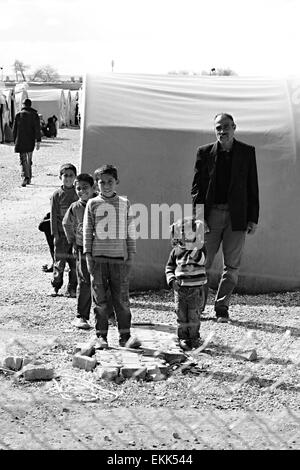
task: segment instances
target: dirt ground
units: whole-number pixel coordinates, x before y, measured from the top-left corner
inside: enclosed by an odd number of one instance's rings
[[[232,301],[231,322],[227,324],[216,324],[212,310],[212,292],[201,326],[201,336],[203,340],[211,338],[207,348],[192,357],[198,364],[198,375],[190,372],[184,374],[181,368],[174,369],[166,380],[157,382],[142,382],[130,379],[119,385],[97,379],[92,372],[85,372],[72,367],[73,348],[77,344],[93,337],[94,333],[76,330],[71,324],[76,308],[76,300],[61,295],[55,298],[49,296],[51,275],[42,272],[41,265],[51,262],[44,236],[37,228],[39,222],[49,209],[49,198],[60,183],[57,174],[60,164],[71,161],[79,168],[79,145],[80,131],[76,129],[59,130],[58,138],[43,140],[40,150],[34,152],[34,160],[32,185],[22,189],[18,156],[11,145],[0,145],[0,222],[1,226],[0,331],[0,357],[11,354],[30,354],[55,367],[55,379],[47,382],[27,382],[0,369],[0,449],[102,450],[209,450],[300,449],[300,425],[299,377],[300,293],[296,292],[249,296],[235,294]],[[173,308],[172,293],[163,288],[157,292],[131,292],[131,299],[133,321],[176,324]],[[258,359],[252,363],[235,355],[237,349],[256,348]]]

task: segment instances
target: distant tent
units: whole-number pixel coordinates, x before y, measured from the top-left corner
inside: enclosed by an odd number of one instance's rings
[[[78,125],[78,116],[79,108],[78,110],[79,104],[78,102],[79,98],[79,94],[78,90],[70,90],[71,96],[70,118],[70,120],[71,125]]]
[[[71,95],[70,90],[68,90],[64,89],[65,105],[65,116],[66,126],[68,126],[69,127],[71,123]]]
[[[15,94],[13,89],[9,88],[5,88],[1,90],[4,95],[5,95],[7,103],[8,109],[8,122],[11,127],[12,127],[14,121],[15,115]]]
[[[28,91],[27,93],[28,85],[25,83],[21,83],[23,84],[17,84],[15,87],[14,93],[15,95],[15,113],[17,113],[21,111],[24,100],[28,98]]]
[[[144,227],[144,233],[137,241],[137,253],[132,275],[132,288],[159,288],[165,285],[164,268],[170,248],[169,240],[150,236],[153,228],[155,236],[157,218],[151,218],[152,208],[158,205],[189,204],[197,146],[215,141],[213,118],[218,112],[227,112],[233,115],[237,125],[236,138],[255,146],[259,180],[261,212],[257,233],[247,238],[241,269],[238,288],[245,292],[264,292],[300,288],[300,255],[299,244],[300,222],[299,211],[300,189],[300,79],[267,79],[263,78],[135,75],[114,73],[100,76],[87,75],[84,85],[84,97],[82,123],[81,159],[80,172],[92,172],[103,163],[114,163],[119,169],[120,183],[118,187],[119,194],[127,195],[132,204],[140,204],[147,209],[149,227]],[[214,282],[216,287],[218,269],[214,270]],[[220,268],[220,256],[214,266]]]
[[[34,107],[40,115],[41,113],[46,123],[48,118],[54,115],[58,118],[58,127],[61,128],[66,126],[66,114],[65,116],[66,106],[64,94],[63,89],[36,89],[28,88],[28,96],[31,100],[33,109]]]

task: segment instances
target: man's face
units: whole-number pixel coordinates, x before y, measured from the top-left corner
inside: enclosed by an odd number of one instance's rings
[[[91,198],[93,197],[93,188],[88,182],[82,181],[76,181],[75,185],[75,189],[78,196],[81,201],[87,201]]]
[[[231,119],[226,116],[221,115],[216,118],[215,123],[215,131],[217,139],[223,147],[230,147],[233,141],[235,129],[236,127],[234,123]]]

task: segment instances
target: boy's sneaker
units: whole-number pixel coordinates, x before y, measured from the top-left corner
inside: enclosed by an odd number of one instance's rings
[[[141,341],[135,336],[132,336],[126,341],[125,346],[128,348],[134,349],[138,349],[141,345]]]
[[[87,320],[81,317],[76,317],[71,324],[77,328],[82,329],[91,329],[91,325],[89,324]]]
[[[76,291],[72,289],[71,289],[67,291],[66,296],[72,298],[76,298]]]
[[[107,338],[100,337],[96,339],[94,347],[96,349],[104,350],[102,349],[108,349],[108,343],[106,339]]]
[[[189,346],[189,341],[184,339],[180,339],[179,342],[179,347],[184,350],[186,350],[186,351],[191,349],[190,344]]]

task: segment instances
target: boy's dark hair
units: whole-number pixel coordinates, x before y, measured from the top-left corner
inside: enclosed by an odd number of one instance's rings
[[[61,166],[59,170],[59,175],[62,176],[66,170],[72,170],[74,172],[75,176],[77,175],[77,171],[76,167],[72,164],[71,163],[67,163],[62,165]]]
[[[96,182],[100,179],[101,175],[106,174],[112,175],[117,181],[118,179],[118,172],[117,168],[113,165],[110,164],[106,164],[95,170],[94,175],[95,180]]]
[[[80,173],[76,178],[74,182],[74,186],[77,183],[81,182],[85,182],[89,184],[92,188],[94,185],[94,180],[92,176],[92,175],[85,173]]]

